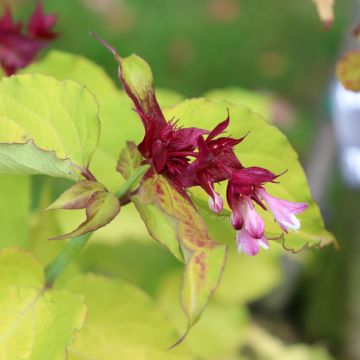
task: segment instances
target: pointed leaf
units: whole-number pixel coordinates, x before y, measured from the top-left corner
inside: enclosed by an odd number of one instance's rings
[[[150,234],[163,244],[172,250],[176,244],[169,243],[169,238],[173,242],[177,240],[186,265],[183,282],[181,300],[183,308],[188,318],[188,329],[197,321],[208,302],[212,294],[216,289],[220,280],[224,265],[226,254],[226,247],[218,244],[211,239],[204,222],[193,206],[174,189],[164,177],[155,175],[143,182],[138,195],[134,199],[135,204],[142,215]],[[147,221],[146,215],[150,215],[155,207],[165,215],[159,222]],[[168,223],[168,232],[160,232],[156,225],[166,222]],[[144,216],[144,209],[147,214]]]
[[[143,158],[137,147],[135,143],[131,142],[127,142],[126,147],[122,151],[119,158],[117,167],[117,171],[121,173],[125,179],[129,178],[142,163]]]
[[[37,75],[21,75],[3,79],[0,83],[0,173],[29,174],[42,174],[73,179],[78,179],[78,173],[87,168],[98,141],[99,133],[99,122],[97,116],[98,109],[96,101],[92,94],[84,87],[72,81],[64,81],[60,82],[51,77],[35,74]]]
[[[117,166],[117,170],[121,173],[126,180],[125,182],[117,192],[117,195],[120,199],[127,194],[128,194],[137,186],[141,179],[151,166],[149,165],[141,165],[144,160],[137,147],[133,142],[127,142],[127,146],[121,151]]]
[[[356,92],[360,92],[360,49],[355,51],[349,52],[343,56],[341,60],[338,63],[336,69],[336,74],[338,78],[345,88],[352,91]]]
[[[15,360],[19,359],[26,360],[63,360],[66,356],[67,349],[75,337],[75,333],[81,329],[85,318],[86,310],[82,296],[74,294],[66,290],[44,289],[44,281],[43,270],[41,266],[32,255],[13,249],[8,249],[0,252],[0,349],[1,359]]]
[[[57,240],[61,240],[76,237],[87,233],[92,232],[108,224],[116,217],[120,210],[120,203],[118,199],[115,194],[104,191],[98,191],[93,194],[86,205],[86,219],[78,228],[71,232],[63,235],[53,237],[50,239]]]
[[[54,202],[45,210],[62,209],[82,209],[87,207],[94,194],[97,192],[106,190],[104,186],[98,182],[87,180],[83,180],[73,186],[67,190]]]

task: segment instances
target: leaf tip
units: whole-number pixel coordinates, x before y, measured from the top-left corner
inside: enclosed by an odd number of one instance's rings
[[[166,349],[167,350],[171,350],[178,346],[179,345],[184,341],[187,336],[189,332],[190,328],[188,328],[185,332],[176,342]]]

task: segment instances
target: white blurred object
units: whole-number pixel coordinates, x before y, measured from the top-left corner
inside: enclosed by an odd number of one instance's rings
[[[338,142],[340,155],[340,166],[345,180],[348,185],[352,187],[360,187],[360,93],[356,93],[345,89],[338,81],[335,80],[332,91],[332,114],[335,130],[335,134]]]

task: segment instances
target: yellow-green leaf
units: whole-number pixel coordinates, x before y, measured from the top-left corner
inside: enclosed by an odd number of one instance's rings
[[[222,303],[219,299],[217,291],[209,304],[204,315],[196,326],[195,325],[188,337],[184,340],[184,344],[189,347],[194,354],[200,359],[237,359],[236,355],[240,346],[245,342],[248,325],[248,312],[245,306],[235,302],[231,303]],[[176,270],[174,271],[168,271],[161,280],[156,297],[157,301],[170,320],[175,324],[176,328],[180,331],[186,326],[186,318],[182,312],[177,300],[177,290],[181,282],[182,276],[180,271]],[[234,284],[241,284],[241,281],[233,283],[233,287],[235,288]]]
[[[106,191],[105,187],[101,184],[97,182],[88,180],[83,180],[71,187],[67,190],[45,210],[62,209],[82,209],[87,207],[91,200],[91,199],[96,192],[102,192]]]
[[[1,198],[0,205],[0,248],[12,246],[27,247],[28,245],[29,226],[28,221],[28,216],[30,208],[30,179],[28,176],[6,175],[2,174],[0,177]]]
[[[86,192],[84,196],[85,202],[79,204],[75,204],[72,208],[72,199],[68,197],[68,193],[73,191],[70,189],[52,205],[51,204],[50,209],[55,209],[64,208],[73,209],[86,208],[86,220],[82,223],[74,230],[66,234],[52,237],[53,240],[60,240],[77,237],[94,231],[110,223],[118,214],[120,210],[120,203],[117,197],[113,193],[103,190],[97,191],[93,191],[89,197],[88,189],[85,189]],[[78,189],[77,189],[72,193],[76,193]],[[78,184],[73,187],[77,187]]]
[[[72,81],[58,81],[54,78],[36,74],[38,75],[20,75],[1,79],[0,88],[0,172],[20,174],[44,174],[76,179],[79,173],[87,168],[98,141],[99,133],[98,108],[95,98],[86,88]]]
[[[74,341],[75,333],[81,329],[84,321],[86,310],[82,296],[74,294],[66,290],[44,289],[44,281],[43,270],[41,266],[32,255],[13,249],[0,251],[0,358],[5,360],[63,360],[66,355],[68,346]]]
[[[345,88],[352,91],[356,92],[360,92],[360,50],[356,50],[358,51],[354,51],[346,53],[338,63],[336,69],[336,74],[338,78]]]
[[[74,291],[84,294],[88,309],[88,315],[84,328],[69,350],[69,360],[77,360],[90,359],[103,360],[188,360],[192,359],[186,348],[182,346],[167,352],[166,348],[176,340],[178,335],[167,319],[155,305],[151,298],[135,287],[119,279],[116,280],[94,275],[81,275],[71,281],[68,287]]]
[[[150,234],[157,240],[172,251],[178,247],[181,252],[185,266],[181,298],[181,302],[188,319],[188,329],[197,321],[219,283],[225,262],[226,252],[226,246],[218,244],[211,239],[204,221],[192,205],[172,187],[165,177],[159,175],[155,175],[143,182],[138,195],[134,199],[135,204],[142,215]],[[164,214],[157,222],[154,218],[160,214]],[[152,221],[147,221],[147,216],[152,216]],[[158,212],[154,215],[153,211],[158,207]],[[163,228],[165,223],[167,228]]]

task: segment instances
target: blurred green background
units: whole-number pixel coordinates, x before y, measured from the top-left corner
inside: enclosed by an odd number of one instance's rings
[[[353,3],[349,0],[339,0],[335,6],[336,19],[329,32],[324,32],[311,0],[277,0],[267,1],[245,0],[84,0],[44,1],[46,11],[57,13],[59,17],[57,29],[61,37],[50,48],[84,55],[105,68],[112,78],[116,80],[116,65],[107,51],[88,35],[88,31],[94,31],[114,45],[120,53],[126,55],[135,52],[145,58],[152,66],[156,86],[173,90],[187,97],[196,97],[215,89],[226,89],[231,100],[250,106],[275,122],[287,134],[305,166],[314,156],[312,144],[316,144],[322,123],[330,121],[328,91],[334,72],[334,65],[340,55],[345,37],[351,28]],[[294,256],[282,256],[277,265],[276,276],[263,270],[264,276],[275,276],[276,284],[263,291],[255,302],[251,296],[249,308],[254,321],[288,344],[300,342],[325,345],[337,359],[360,360],[360,351],[355,341],[360,339],[360,296],[359,221],[359,192],[346,188],[337,169],[335,157],[328,190],[320,200],[328,228],[337,236],[341,248],[338,252],[332,246],[322,250],[305,250],[302,254]],[[129,272],[109,267],[106,272],[117,273],[139,284],[148,292],[154,292],[152,282],[157,282],[157,275],[173,265],[167,254],[160,249],[122,245],[116,253],[94,243],[80,261],[82,268],[98,268],[104,270],[104,264],[97,264],[91,254],[104,253],[104,257],[116,254],[124,263],[140,252],[145,259],[147,251],[156,252],[145,266],[148,277],[141,273],[128,276]],[[18,18],[26,18],[33,9],[34,1],[12,0],[10,4]],[[250,347],[244,352],[248,359],[265,359]],[[300,355],[297,359],[316,359],[311,355]],[[255,265],[250,272],[258,271]],[[241,283],[232,285],[241,287]]]

